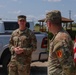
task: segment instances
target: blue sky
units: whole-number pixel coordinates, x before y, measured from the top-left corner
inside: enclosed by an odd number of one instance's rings
[[[71,19],[75,20],[76,22],[76,0],[0,0],[0,18],[5,19],[5,20],[8,19],[10,20],[11,18],[11,20],[16,19],[17,19],[17,16],[21,14],[26,15],[28,20],[32,20],[37,21],[37,20],[45,18],[45,16],[48,11],[55,10],[60,10],[62,14],[62,16],[67,17],[65,18],[69,18],[69,11],[71,11]]]

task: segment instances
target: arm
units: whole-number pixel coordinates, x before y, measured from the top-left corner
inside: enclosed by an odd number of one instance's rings
[[[14,53],[13,49],[14,49],[13,37],[13,34],[12,34],[9,41],[9,49],[11,52],[12,55]]]
[[[66,75],[67,73],[68,75],[74,70],[74,66],[72,53],[69,47],[70,46],[69,43],[68,43],[64,40],[57,42],[54,47],[54,51],[56,54],[58,60],[62,68]]]
[[[31,44],[34,52],[36,50],[37,46],[37,40],[35,35],[32,31],[31,36]]]
[[[23,51],[19,51],[19,47],[17,47],[17,42],[14,46],[14,39],[13,41],[14,34],[12,33],[9,43],[9,48],[11,52],[11,54],[14,54],[14,52],[17,54],[21,53]]]
[[[31,47],[29,48],[24,48],[26,55],[28,55],[32,53],[32,52],[36,50],[37,46],[37,40],[35,34],[32,32],[30,32],[31,42]]]

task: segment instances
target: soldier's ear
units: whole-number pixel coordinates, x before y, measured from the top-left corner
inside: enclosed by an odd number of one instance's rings
[[[29,22],[26,22],[26,27],[29,28],[30,28],[30,26]]]
[[[48,21],[48,27],[51,27],[52,24],[51,21]]]

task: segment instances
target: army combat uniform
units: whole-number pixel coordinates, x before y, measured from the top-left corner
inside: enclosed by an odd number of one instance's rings
[[[13,32],[11,37],[9,46],[11,53],[11,60],[9,64],[8,65],[9,71],[9,75],[30,75],[30,70],[31,56],[33,51],[36,50],[37,46],[35,45],[37,45],[37,41],[35,36],[33,32],[27,28],[26,29],[22,31],[18,29],[17,29]],[[24,52],[20,54],[16,54],[13,50],[14,47],[18,47],[23,48]]]
[[[48,75],[76,75],[75,70],[73,56],[73,46],[72,41],[68,33],[62,28],[53,38],[50,42],[50,48],[48,62],[49,66],[48,64]]]

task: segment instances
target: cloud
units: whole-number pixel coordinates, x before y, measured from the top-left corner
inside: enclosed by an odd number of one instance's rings
[[[11,1],[17,2],[19,0],[13,0]]]
[[[14,14],[20,14],[22,12],[19,10],[17,11],[10,11],[7,13]]]
[[[60,2],[62,0],[47,0],[50,2]]]
[[[75,15],[72,17],[76,17],[76,13]]]
[[[41,14],[43,15],[39,15],[37,18],[37,20],[44,19],[45,18],[45,14]]]
[[[22,3],[22,0],[12,0],[10,1],[15,2]]]
[[[62,0],[44,0],[42,1],[54,2],[60,2]]]
[[[27,16],[27,20],[38,21],[39,19],[43,19],[45,15],[34,16],[32,15],[25,15]]]
[[[38,19],[34,16],[32,15],[26,15],[28,20],[33,20],[34,21]]]
[[[45,10],[45,14],[51,11],[53,10]]]

